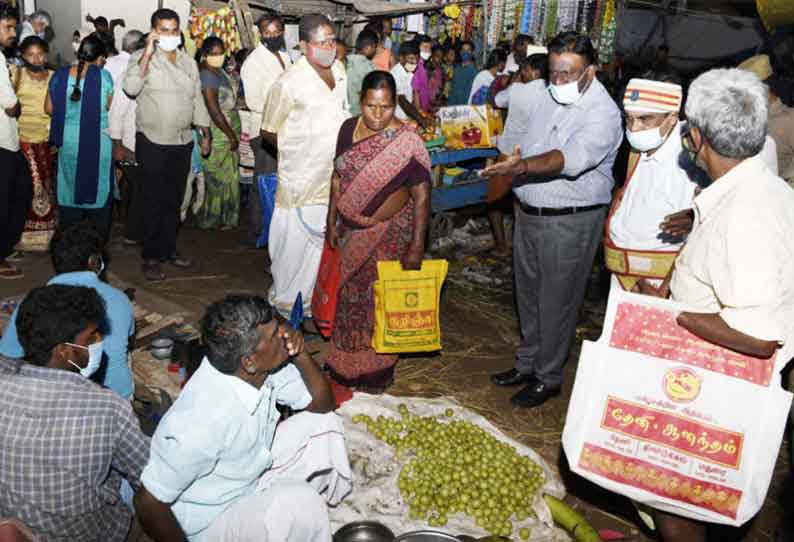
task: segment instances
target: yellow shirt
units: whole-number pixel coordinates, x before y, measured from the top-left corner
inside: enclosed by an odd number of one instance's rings
[[[671,284],[672,298],[699,313],[718,313],[731,328],[758,339],[785,342],[794,336],[794,275],[790,268],[794,255],[794,191],[778,177],[772,174],[761,158],[757,156],[745,160],[706,188],[694,199],[695,217],[694,227],[676,261]]]
[[[338,60],[331,66],[336,86],[332,91],[303,56],[295,65],[284,73],[272,87],[264,110],[262,130],[278,135],[278,189],[275,204],[281,208],[293,208],[307,205],[328,204],[330,193],[330,186],[339,128],[349,115],[347,101],[347,84],[345,70]]]
[[[26,69],[17,69],[14,74],[15,85],[17,89],[16,94],[21,106],[21,114],[17,121],[20,140],[26,143],[42,143],[49,140],[50,116],[45,113],[44,106],[49,83],[54,72],[48,70],[46,79],[35,80]]]

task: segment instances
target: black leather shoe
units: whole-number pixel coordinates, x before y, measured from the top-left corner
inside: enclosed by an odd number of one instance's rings
[[[550,388],[538,380],[529,384],[516,393],[511,399],[511,403],[520,407],[529,408],[539,406],[546,402],[550,398],[559,394],[560,388]]]
[[[506,387],[530,383],[534,378],[532,374],[521,374],[514,368],[507,371],[491,375],[490,379],[493,384]]]

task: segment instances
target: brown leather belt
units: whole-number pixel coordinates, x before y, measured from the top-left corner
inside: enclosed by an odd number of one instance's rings
[[[587,206],[577,207],[551,208],[530,206],[521,202],[520,207],[523,212],[535,216],[560,216],[594,211],[605,207],[607,204],[599,204]]]

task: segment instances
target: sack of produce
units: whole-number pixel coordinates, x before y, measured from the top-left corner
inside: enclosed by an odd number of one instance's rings
[[[382,261],[377,263],[379,280],[374,283],[375,303],[375,328],[373,334],[372,345],[376,352],[381,354],[437,351],[441,349],[441,338],[439,318],[439,312],[441,289],[448,270],[448,262],[444,260],[424,260],[421,270],[405,271],[399,261]]]
[[[563,446],[572,470],[595,483],[651,507],[698,520],[738,526],[753,518],[764,502],[779,451],[792,396],[781,388],[780,371],[790,358],[785,346],[772,359],[764,360],[742,355],[699,339],[676,323],[676,315],[685,308],[671,301],[626,292],[613,281],[602,335],[597,343],[584,341],[563,435]]]

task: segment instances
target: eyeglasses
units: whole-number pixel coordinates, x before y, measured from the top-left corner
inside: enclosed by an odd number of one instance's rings
[[[578,81],[585,72],[587,68],[585,68],[582,70],[577,72],[559,71],[549,71],[549,81],[556,84],[559,82],[564,83],[568,83]]]
[[[689,122],[683,122],[681,126],[680,132],[682,143],[682,145],[686,150],[694,152],[697,150],[694,141],[692,137],[691,131],[693,127]]]

